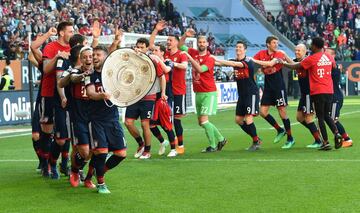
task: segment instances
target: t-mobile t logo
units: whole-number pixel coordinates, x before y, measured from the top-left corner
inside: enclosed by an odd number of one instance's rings
[[[318,68],[317,73],[321,79],[322,77],[323,79],[324,73],[325,75],[324,69],[319,69]]]

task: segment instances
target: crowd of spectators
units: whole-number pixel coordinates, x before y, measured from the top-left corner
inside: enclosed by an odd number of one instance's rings
[[[324,38],[327,46],[337,50],[337,60],[345,61],[360,60],[360,11],[359,0],[280,0],[284,10],[277,14],[275,19],[274,15],[269,12],[265,12],[266,19],[280,31],[284,35],[295,44],[304,43],[310,46],[311,38],[315,36],[320,36]],[[264,15],[265,10],[261,0],[252,0],[253,5]]]
[[[158,20],[163,19],[167,20],[168,26],[160,35],[176,34],[180,35],[185,29],[191,27],[199,34],[210,34],[202,29],[198,30],[195,25],[194,20],[190,19],[183,14],[180,15],[170,0],[107,0],[103,1],[97,0],[72,0],[68,1],[62,0],[57,1],[53,0],[45,0],[41,1],[29,0],[0,0],[0,58],[6,58],[11,60],[24,58],[29,47],[29,32],[31,32],[31,39],[33,39],[38,35],[47,32],[49,28],[64,20],[69,20],[75,23],[75,30],[84,35],[91,36],[91,26],[94,20],[98,20],[102,27],[102,35],[110,35],[114,33],[117,26],[125,32],[145,34],[150,34]],[[210,43],[211,41],[210,49],[219,54],[223,53],[211,36]]]

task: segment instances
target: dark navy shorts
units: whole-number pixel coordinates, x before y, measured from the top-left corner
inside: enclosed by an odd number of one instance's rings
[[[36,99],[36,102],[33,114],[31,123],[32,127],[32,133],[40,133],[41,129],[40,122],[40,111],[41,97],[40,97]]]
[[[174,95],[173,113],[176,117],[176,115],[185,115],[186,113],[186,102],[185,95]]]
[[[91,128],[93,140],[92,139],[91,145],[92,149],[108,149],[108,151],[114,151],[112,152],[120,151],[126,149],[126,141],[124,136],[124,132],[119,122],[117,121],[92,121],[91,124]]]
[[[287,95],[285,90],[274,91],[274,90],[265,89],[261,100],[261,105],[267,105],[279,107],[283,106],[287,106]]]
[[[313,104],[310,97],[310,94],[301,94],[301,98],[300,98],[298,106],[297,111],[300,111],[306,114],[313,114],[314,112]]]
[[[55,138],[59,139],[63,139],[68,140],[71,138],[70,133],[70,119],[69,112],[65,109],[60,106],[56,105],[55,106],[55,124],[54,128],[55,132]]]
[[[43,124],[53,124],[54,120],[54,111],[55,99],[52,97],[43,97],[41,98],[40,111],[40,115],[41,115],[40,119],[40,123]]]
[[[139,116],[141,120],[151,119],[152,118],[152,114],[154,109],[155,101],[149,100],[145,100],[147,101],[140,101],[134,104],[127,107],[126,110],[125,114],[125,118],[133,119],[135,120],[139,118]]]
[[[257,94],[249,94],[251,95],[240,96],[238,99],[236,107],[236,114],[237,116],[241,116],[250,115],[257,116],[259,112],[259,95]]]
[[[340,112],[343,105],[343,99],[339,100],[337,100],[333,101],[332,105],[331,106],[331,118],[334,120],[338,120],[340,116]]]

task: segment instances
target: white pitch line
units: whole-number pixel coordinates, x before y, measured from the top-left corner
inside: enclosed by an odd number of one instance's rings
[[[193,162],[360,162],[360,159],[229,159],[225,158],[213,159],[169,159],[165,158],[167,159],[154,159],[146,160],[147,162],[156,161],[154,162],[170,161],[174,161]],[[5,159],[1,160],[0,158],[0,163],[6,163],[27,162],[38,162],[38,160],[26,159],[16,159],[12,160],[10,159]],[[137,162],[141,162],[141,160],[137,159],[128,159],[125,161]]]
[[[21,136],[29,135],[32,133],[30,132],[31,133],[26,133],[10,135],[6,136],[1,136],[1,133],[0,135],[0,139],[5,138],[9,138]],[[219,128],[220,131],[237,131],[240,129],[238,128]],[[358,111],[347,112],[345,113],[341,113],[342,116],[350,115],[353,114],[360,113],[359,109]],[[261,128],[256,128],[259,130],[273,130],[273,127],[263,127]],[[189,129],[185,128],[184,131],[197,131],[202,130],[199,128],[195,128]],[[297,122],[293,122],[295,123],[291,123],[291,126],[299,125],[301,123]],[[31,131],[31,129],[27,130],[30,131]],[[127,131],[127,129],[124,130]]]
[[[9,138],[21,136],[31,135],[33,133],[29,132],[31,133],[25,133],[12,135],[4,136],[0,136],[0,139],[7,138]]]

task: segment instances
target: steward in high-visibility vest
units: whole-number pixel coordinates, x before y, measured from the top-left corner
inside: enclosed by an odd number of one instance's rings
[[[5,69],[1,79],[0,86],[0,90],[7,91],[5,90],[9,90],[9,89],[12,84],[11,80],[12,82],[12,80],[10,76],[7,71],[7,69]]]

